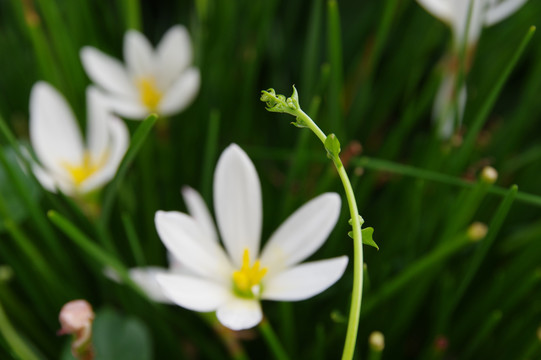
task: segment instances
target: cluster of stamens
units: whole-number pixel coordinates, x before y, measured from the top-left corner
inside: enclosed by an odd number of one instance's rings
[[[234,289],[237,294],[242,297],[251,298],[257,297],[260,292],[260,283],[267,272],[267,268],[261,268],[260,260],[256,260],[252,266],[250,266],[250,259],[249,250],[245,248],[243,255],[243,260],[241,268],[233,273],[233,279]]]

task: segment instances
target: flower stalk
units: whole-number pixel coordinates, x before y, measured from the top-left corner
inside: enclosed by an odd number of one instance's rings
[[[288,360],[289,358],[286,353],[276,334],[267,319],[264,318],[258,326],[260,331],[272,352],[276,360]]]
[[[319,139],[323,144],[327,152],[327,156],[332,160],[337,170],[345,191],[351,218],[351,223],[353,231],[352,235],[354,242],[354,275],[352,297],[346,337],[342,358],[343,360],[352,359],[354,354],[361,308],[362,298],[363,266],[362,230],[361,232],[362,219],[359,214],[353,190],[351,183],[339,156],[340,152],[340,143],[334,134],[326,135],[317,125],[301,108],[299,104],[297,91],[293,85],[293,93],[291,97],[287,98],[283,95],[277,95],[273,89],[262,91],[261,100],[267,104],[267,110],[273,112],[286,113],[296,117],[296,121],[291,124],[301,128],[309,128]]]

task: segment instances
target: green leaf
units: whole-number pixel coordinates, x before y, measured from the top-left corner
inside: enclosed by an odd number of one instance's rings
[[[361,230],[362,236],[362,242],[363,244],[371,246],[379,250],[379,246],[377,245],[373,239],[373,234],[374,230],[371,226],[367,228]],[[351,231],[347,233],[349,234],[347,235],[353,238],[353,231]]]
[[[96,356],[96,360],[114,360],[119,359],[142,360],[148,360],[152,358],[152,341],[149,330],[145,324],[137,318],[123,315],[110,308],[103,308],[97,314],[93,326],[93,340]]]
[[[103,226],[107,225],[111,213],[114,200],[125,176],[134,159],[151,131],[158,118],[157,114],[151,114],[139,125],[130,142],[129,147],[120,164],[116,175],[105,191],[100,222]]]
[[[0,166],[0,195],[5,200],[5,204],[12,220],[18,223],[25,220],[29,215],[28,209],[22,199],[17,194],[17,192],[10,180],[5,167]],[[39,187],[25,175],[17,162],[16,155],[12,148],[8,147],[0,150],[4,152],[6,161],[16,174],[17,178],[23,183],[24,187],[31,198],[38,204],[41,193]],[[5,226],[3,221],[0,221],[0,234],[5,230]]]

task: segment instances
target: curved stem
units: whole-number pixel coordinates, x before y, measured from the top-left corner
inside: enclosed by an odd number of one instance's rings
[[[346,338],[342,356],[342,360],[348,360],[352,359],[354,355],[360,315],[362,299],[363,265],[363,253],[362,242],[361,221],[352,187],[344,167],[339,156],[340,150],[340,145],[336,136],[332,134],[327,137],[311,118],[302,110],[299,104],[297,90],[293,86],[293,93],[291,97],[287,98],[283,95],[277,95],[273,88],[263,91],[260,100],[266,103],[268,111],[282,113],[286,113],[296,117],[297,121],[293,124],[298,127],[307,127],[318,137],[323,144],[327,152],[329,158],[331,158],[337,170],[345,191],[351,218],[351,224],[353,228],[354,252],[354,274],[352,296]]]
[[[354,245],[354,275],[352,295],[346,338],[342,358],[343,360],[352,359],[354,354],[361,308],[362,298],[363,266],[363,255],[361,225],[359,218],[359,214],[352,186],[344,167],[337,153],[332,159],[343,185],[345,192],[352,221]],[[297,116],[305,125],[316,134],[325,146],[326,136],[310,117],[299,108]]]

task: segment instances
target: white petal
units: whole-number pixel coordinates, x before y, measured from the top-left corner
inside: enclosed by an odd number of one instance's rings
[[[53,176],[51,175],[47,172],[40,166],[36,164],[32,164],[32,170],[37,179],[40,183],[42,187],[51,192],[57,192],[58,185]],[[66,194],[69,195],[71,194]]]
[[[129,146],[129,133],[126,125],[122,120],[112,115],[108,114],[106,119],[108,131],[108,146],[107,146],[105,162],[99,170],[98,170],[80,185],[80,192],[85,193],[101,187],[108,182],[113,179],[124,156]]]
[[[218,242],[218,238],[216,229],[213,220],[204,200],[198,192],[190,187],[186,186],[182,188],[181,192],[188,209],[189,214],[199,223],[206,236],[207,237],[212,240]]]
[[[170,300],[180,306],[194,311],[205,312],[214,311],[228,300],[232,296],[229,290],[220,284],[210,281],[195,277],[173,274],[158,274],[156,278],[164,293]]]
[[[92,47],[87,46],[81,49],[80,55],[84,69],[91,80],[105,90],[114,94],[132,98],[137,98],[137,90],[123,65],[117,60]]]
[[[459,1],[457,0],[416,0],[422,6],[430,13],[434,16],[447,23],[453,22],[453,7],[451,1]]]
[[[219,321],[225,326],[233,330],[240,330],[252,328],[260,323],[262,319],[262,310],[259,301],[251,299],[244,299],[233,297],[217,309],[216,315]]]
[[[347,256],[305,263],[284,271],[266,280],[264,278],[262,299],[284,301],[297,301],[307,299],[322,292],[339,280],[346,268],[348,261]]]
[[[503,0],[496,4],[493,0],[492,4],[485,13],[485,25],[490,26],[503,20],[511,15],[522,7],[528,0]]]
[[[182,72],[186,68],[192,63],[192,48],[189,34],[185,27],[178,25],[172,27],[165,33],[157,47],[157,82],[162,89],[166,89],[171,85],[171,81],[175,80]]]
[[[327,193],[321,195],[307,203],[290,216],[273,234],[264,248],[260,257],[262,266],[269,269],[268,275],[296,264],[302,261],[311,255],[321,247],[334,227],[338,219],[340,212],[341,201],[339,195],[335,193]]]
[[[103,94],[98,89],[93,86],[89,86],[86,91],[87,105],[87,141],[88,149],[94,161],[101,159],[108,146],[108,128],[107,121],[109,117],[109,108]]]
[[[481,33],[483,25],[485,1],[475,0],[471,10],[471,18],[469,15],[471,1],[455,1],[453,4],[455,15],[451,25],[455,39],[455,46],[460,50],[464,41],[471,45],[477,43]],[[468,27],[469,32],[467,37],[465,36],[466,28]]]
[[[224,150],[218,161],[214,177],[214,205],[218,226],[225,246],[235,266],[239,268],[242,264],[242,257],[245,249],[249,250],[252,259],[258,256],[262,221],[262,211],[261,188],[258,176],[255,167],[245,152],[237,144],[233,144]]]
[[[156,267],[143,267],[141,268],[133,268],[129,270],[129,274],[131,279],[147,294],[149,298],[157,302],[164,303],[173,303],[170,298],[166,296],[162,288],[156,280],[156,276],[159,274],[168,274],[167,269]]]
[[[146,37],[136,30],[130,30],[126,32],[124,39],[124,58],[129,72],[135,80],[140,77],[153,77],[155,72],[155,62],[154,49]]]
[[[201,276],[226,283],[230,283],[233,271],[234,271],[221,247],[215,242],[207,238],[196,221],[188,215],[178,212],[173,212],[157,211],[155,218],[156,229],[162,241],[167,248],[178,260],[192,271]]]
[[[150,113],[150,112],[142,103],[138,97],[131,98],[112,96],[107,99],[109,105],[113,111],[115,113],[125,118],[131,119],[142,120],[146,118]]]
[[[69,106],[64,98],[51,86],[44,82],[38,82],[33,87],[31,92],[30,107],[30,139],[34,150],[38,158],[42,164],[47,170],[56,174],[63,174],[66,178],[68,175],[65,165],[78,165],[82,162],[84,146],[79,128],[76,120]]]
[[[200,86],[200,74],[198,68],[191,67],[180,75],[165,93],[158,106],[158,112],[162,115],[166,116],[173,115],[185,109],[189,105],[190,105],[196,96]]]

